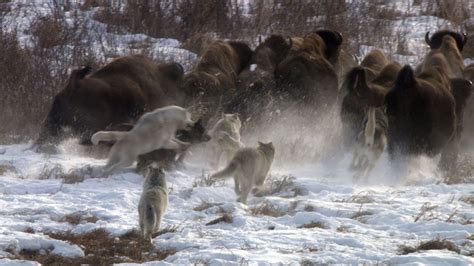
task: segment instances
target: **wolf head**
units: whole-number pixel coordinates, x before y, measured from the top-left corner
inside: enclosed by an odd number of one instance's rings
[[[198,121],[194,123],[190,129],[184,130],[178,130],[176,134],[176,137],[180,140],[184,142],[195,143],[206,142],[210,140],[211,138],[206,132],[206,128],[202,125],[202,121],[200,118]]]
[[[258,148],[260,150],[271,160],[273,160],[275,152],[275,149],[272,142],[266,143],[260,142],[259,140],[258,145],[259,145]]]
[[[165,173],[162,167],[157,167],[159,166],[155,163],[152,164],[148,166],[144,184],[144,190],[149,189],[155,187],[160,187],[165,189],[166,191],[167,187],[167,183],[166,180]]]
[[[231,124],[235,126],[237,130],[240,130],[242,124],[241,123],[240,117],[238,113],[228,114],[222,113],[222,119],[230,124]]]

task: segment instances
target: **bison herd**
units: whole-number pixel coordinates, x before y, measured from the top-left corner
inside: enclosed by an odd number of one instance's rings
[[[358,65],[341,47],[344,39],[339,32],[328,30],[320,30],[301,36],[270,35],[253,50],[245,42],[217,40],[209,44],[192,70],[185,73],[183,67],[177,63],[156,64],[144,55],[131,55],[118,58],[95,72],[88,66],[73,71],[63,90],[55,96],[36,143],[41,148],[48,144],[58,144],[65,136],[65,127],[85,145],[91,144],[91,135],[98,131],[120,128],[124,124],[132,125],[145,113],[171,104],[191,108],[199,105],[199,115],[205,128],[209,129],[222,113],[239,113],[242,123],[242,135],[251,134],[267,121],[272,112],[296,111],[310,123],[320,114],[334,110],[339,110],[342,127],[343,142],[346,149],[351,149],[368,123],[368,113],[374,114],[378,127],[377,134],[386,136],[388,152],[391,158],[409,155],[441,156],[440,166],[447,171],[455,168],[460,145],[472,144],[470,138],[474,129],[474,102],[468,100],[471,93],[471,81],[474,77],[474,65],[465,66],[460,54],[467,40],[467,35],[447,30],[441,30],[433,34],[426,33],[425,42],[431,49],[417,66],[402,65],[389,59],[382,51],[375,49],[368,53]],[[378,136],[371,135],[372,141]]]

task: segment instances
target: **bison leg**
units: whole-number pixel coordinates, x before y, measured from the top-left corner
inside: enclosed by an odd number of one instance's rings
[[[455,176],[456,164],[458,156],[459,148],[459,144],[457,140],[458,139],[453,139],[445,146],[441,154],[441,158],[438,166],[449,177],[446,181],[449,183],[455,183],[459,181],[460,180],[454,180]]]

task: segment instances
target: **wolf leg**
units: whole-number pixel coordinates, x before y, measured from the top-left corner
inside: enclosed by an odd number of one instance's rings
[[[241,192],[240,188],[239,183],[235,177],[234,179],[234,190],[237,196],[238,194],[238,197],[241,193]]]
[[[245,184],[244,183],[242,187],[241,185],[241,193],[237,201],[243,203],[243,204],[247,204],[247,199],[249,192],[250,194],[251,187],[249,185]]]

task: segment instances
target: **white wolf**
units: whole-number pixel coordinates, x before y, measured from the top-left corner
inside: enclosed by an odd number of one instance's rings
[[[357,180],[362,177],[366,179],[371,171],[375,166],[387,143],[386,132],[387,123],[385,115],[379,108],[369,107],[367,114],[367,116],[363,130],[359,134],[354,149],[353,159],[351,166],[356,172],[353,178]]]
[[[119,168],[130,166],[136,160],[137,156],[143,154],[159,149],[183,149],[190,144],[176,139],[176,131],[188,127],[192,125],[191,115],[186,109],[176,106],[167,106],[144,114],[136,123],[131,130],[127,132],[111,131],[99,131],[92,136],[91,140],[95,145],[101,141],[105,141],[116,140],[109,153],[107,164],[104,169],[104,174],[109,174]]]
[[[264,183],[269,171],[274,158],[275,150],[273,145],[271,142],[266,144],[264,143],[258,142],[259,146],[256,148],[240,148],[236,153],[227,167],[211,176],[214,178],[221,178],[233,176],[235,185],[235,193],[240,197],[236,200],[245,204],[246,204],[249,192],[255,187],[261,187]]]
[[[139,221],[139,225],[143,238],[147,241],[151,242],[152,234],[158,232],[160,227],[161,221],[168,204],[168,191],[165,174],[162,168],[159,168],[154,165],[149,167],[143,185],[143,191],[138,205]]]
[[[215,158],[213,167],[216,171],[220,166],[223,159],[225,164],[229,163],[228,162],[239,148],[243,146],[240,140],[240,135],[241,121],[238,114],[224,114],[223,112],[221,119],[217,121],[217,122],[209,132],[211,139],[209,143],[211,146],[213,154]]]

